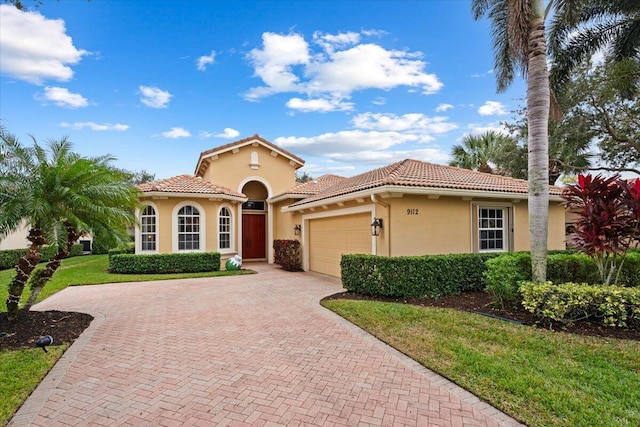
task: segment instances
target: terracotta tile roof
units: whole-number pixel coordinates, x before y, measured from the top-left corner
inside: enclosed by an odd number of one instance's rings
[[[478,172],[449,166],[435,164],[409,159],[407,159],[387,166],[344,179],[327,189],[291,205],[292,206],[300,206],[312,202],[383,186],[392,186],[459,190],[524,194],[528,194],[528,183],[524,180]],[[562,191],[560,187],[551,186],[549,194],[560,195]]]
[[[245,195],[231,190],[227,188],[210,183],[200,177],[196,177],[185,174],[165,179],[141,184],[137,186],[143,193],[154,192],[180,193],[191,194],[200,194],[223,195],[233,196],[243,198],[247,197]]]
[[[200,160],[204,157],[210,154],[227,151],[229,149],[234,147],[243,145],[250,141],[257,140],[272,149],[280,152],[303,165],[305,162],[304,160],[290,152],[280,147],[279,147],[263,138],[258,134],[254,134],[253,136],[236,141],[223,145],[201,152],[200,156]]]
[[[347,178],[340,176],[330,174],[326,174],[304,183],[300,183],[281,194],[274,197],[279,197],[285,195],[313,195],[326,190],[331,187],[338,184]]]

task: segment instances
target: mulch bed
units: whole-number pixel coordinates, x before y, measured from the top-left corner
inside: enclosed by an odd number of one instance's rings
[[[392,298],[370,297],[346,292],[342,292],[327,297],[324,299],[338,299],[369,300],[410,304],[419,306],[447,308],[470,312],[479,313],[507,321],[512,321],[535,327],[550,329],[556,331],[562,331],[574,334],[623,339],[640,341],[640,329],[628,329],[616,327],[607,327],[597,323],[582,321],[571,324],[564,324],[560,322],[552,322],[540,319],[523,308],[516,308],[504,310],[497,310],[493,309],[491,297],[483,292],[466,292],[462,294],[442,297],[436,299],[427,297],[421,298]]]
[[[54,345],[65,343],[72,344],[89,325],[94,317],[84,313],[55,311],[47,311],[43,312],[20,310],[16,319],[10,322],[6,312],[0,313],[0,351],[34,347],[37,339],[48,334],[54,339]]]

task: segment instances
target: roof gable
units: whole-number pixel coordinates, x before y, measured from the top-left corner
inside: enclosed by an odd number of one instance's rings
[[[288,159],[295,167],[297,169],[303,166],[305,161],[299,157],[284,149],[279,147],[256,134],[253,135],[253,136],[201,152],[200,156],[195,169],[196,176],[203,176],[209,165],[211,159],[221,154],[254,144],[258,144]]]

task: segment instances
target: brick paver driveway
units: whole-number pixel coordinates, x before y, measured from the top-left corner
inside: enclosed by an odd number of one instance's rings
[[[265,264],[251,264],[259,273],[255,275],[67,288],[37,306],[38,310],[86,311],[96,317],[90,327],[66,353],[12,420],[10,425],[64,426],[93,425],[171,426],[176,425],[374,425],[413,426],[446,425],[458,426],[515,425],[514,421],[457,386],[427,370],[319,305],[322,297],[342,290],[339,280],[310,273],[288,273]]]

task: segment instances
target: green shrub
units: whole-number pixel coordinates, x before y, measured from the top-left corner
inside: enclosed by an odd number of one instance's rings
[[[623,287],[614,285],[593,285],[569,283],[555,285],[550,282],[541,283],[525,282],[518,288],[522,296],[522,304],[529,311],[542,318],[568,323],[583,320],[594,320],[609,326],[631,327],[636,328],[640,327],[640,288]]]
[[[420,297],[424,296],[437,297],[482,289],[482,275],[486,268],[485,261],[498,255],[491,253],[480,254],[458,254],[406,257],[389,257],[370,255],[343,255],[341,261],[341,272],[343,285],[348,291],[365,295],[393,297]]]
[[[24,256],[27,252],[27,248],[22,249],[4,250],[0,251],[0,270],[12,269],[16,266],[18,259]],[[43,246],[41,250],[41,262],[49,261],[55,254],[57,250],[57,246]],[[76,243],[72,248],[68,256],[68,257],[79,256],[83,255],[82,245]]]
[[[485,292],[492,296],[494,306],[502,308],[515,305],[519,300],[519,294],[518,289],[520,281],[531,280],[531,262],[530,253],[506,253],[491,259],[487,260],[486,265],[487,269],[484,273]]]
[[[12,269],[17,265],[18,259],[22,257],[27,253],[27,248],[23,249],[19,249],[5,250],[0,251],[0,270]]]
[[[216,252],[197,252],[195,253],[157,254],[144,255],[128,254],[116,254],[109,257],[109,271],[113,273],[134,274],[171,273],[190,272],[218,271],[220,268],[220,254]]]
[[[108,252],[109,257],[110,259],[113,255],[126,254],[134,254],[135,252],[135,245],[132,243],[117,248],[111,249]]]
[[[274,250],[274,262],[288,271],[302,271],[300,244],[299,240],[274,240],[273,246]]]

